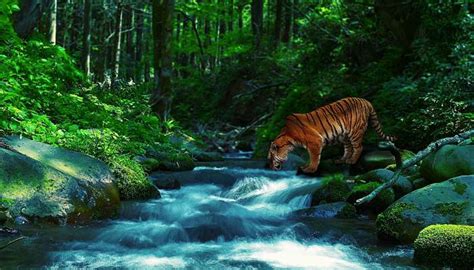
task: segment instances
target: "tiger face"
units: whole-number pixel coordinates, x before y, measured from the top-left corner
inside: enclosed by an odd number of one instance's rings
[[[288,158],[288,153],[294,149],[294,147],[291,139],[287,136],[283,135],[284,136],[280,136],[271,143],[270,148],[268,154],[268,160],[270,168],[274,170],[281,170],[282,166],[282,165]]]

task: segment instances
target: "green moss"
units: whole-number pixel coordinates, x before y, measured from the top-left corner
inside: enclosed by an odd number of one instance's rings
[[[404,221],[402,217],[403,212],[410,209],[416,209],[416,206],[414,204],[404,203],[396,203],[377,216],[376,223],[376,227],[379,238],[386,240],[391,240],[400,239],[400,236],[397,229],[405,227]],[[401,239],[402,242],[405,241],[409,242],[409,239],[405,239]]]
[[[439,214],[446,215],[452,215],[457,216],[462,215],[466,206],[467,206],[468,202],[460,203],[456,203],[453,202],[449,203],[440,203],[435,205],[435,212]]]
[[[315,191],[312,195],[312,201],[311,205],[316,205],[322,202],[331,203],[333,202],[344,201],[346,200],[349,194],[350,190],[348,185],[344,179],[344,176],[341,174],[334,174],[336,175],[327,176],[323,178],[322,183],[322,187]]]
[[[118,187],[121,199],[127,200],[132,199],[144,199],[156,197],[159,197],[159,192],[155,186],[148,180],[140,164],[133,160],[127,156],[118,156],[111,161],[110,164],[111,169],[116,178],[117,187]]]
[[[414,243],[414,247],[415,251],[414,256],[416,262],[432,266],[443,267],[449,267],[466,269],[470,269],[474,264],[474,226],[462,225],[447,225],[431,225],[421,231]]]
[[[467,188],[467,185],[462,183],[454,183],[454,191],[461,195],[463,195],[465,192]]]
[[[336,216],[336,217],[341,218],[353,218],[355,217],[357,213],[356,209],[353,205],[349,204],[346,204]]]

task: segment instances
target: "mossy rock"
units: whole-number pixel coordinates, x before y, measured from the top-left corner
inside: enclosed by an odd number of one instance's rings
[[[357,211],[363,213],[368,212],[379,213],[381,212],[391,205],[395,200],[395,193],[392,188],[388,188],[379,193],[371,202],[361,205],[357,206]],[[381,185],[381,183],[375,182],[370,182],[363,184],[358,184],[353,187],[347,199],[348,202],[354,204],[356,200],[365,196],[369,194],[374,190]]]
[[[140,164],[136,161],[127,156],[116,156],[111,162],[111,168],[116,178],[116,183],[122,200],[141,200],[153,198],[159,198],[160,196],[159,190],[153,184],[146,176]]]
[[[445,145],[435,152],[428,155],[422,162],[420,170],[423,177],[431,182],[440,182],[461,175],[470,175],[474,174],[474,145],[464,145],[460,146],[456,145]]]
[[[106,164],[89,156],[23,138],[12,136],[3,140],[15,150],[14,152],[0,147],[0,190],[2,190],[2,206],[8,208],[8,212],[14,217],[23,215],[33,222],[42,222],[58,224],[71,223],[86,223],[94,219],[109,218],[117,215],[120,204],[119,193],[114,181],[114,176]]]
[[[419,234],[414,243],[414,256],[415,262],[434,267],[450,267],[458,269],[471,269],[474,265],[474,226],[460,225],[431,225],[422,230]]]
[[[356,180],[360,181],[371,182],[377,182],[381,183],[389,181],[395,173],[387,169],[377,169],[368,172],[362,175],[356,177]],[[399,198],[413,190],[413,185],[405,176],[401,175],[398,178],[396,183],[392,187],[395,193],[396,198]]]
[[[343,175],[334,175],[328,176],[323,178],[321,187],[314,191],[312,195],[312,199],[311,204],[312,206],[317,205],[321,203],[328,203],[344,201],[346,200],[350,192],[350,188],[348,184],[344,179]]]
[[[147,157],[144,162],[148,161],[149,164],[144,166],[150,167],[147,171],[163,170],[161,171],[185,171],[194,170],[195,164],[190,155],[178,153],[166,153],[158,151],[152,149],[147,152]]]
[[[332,203],[322,204],[309,208],[296,211],[294,214],[298,216],[308,217],[323,218],[355,218],[357,214],[356,208],[353,205],[346,202],[336,202]]]
[[[372,170],[380,168],[384,168],[390,165],[391,164],[395,164],[395,158],[391,153],[390,151],[376,150],[375,150],[365,153],[364,153],[359,162],[366,172],[367,171]]]
[[[427,226],[434,224],[455,224],[474,225],[474,184],[474,176],[461,176],[439,183],[432,184],[412,192],[401,198],[377,217],[376,224],[377,232],[380,239],[404,243],[410,243],[414,241],[420,231]]]

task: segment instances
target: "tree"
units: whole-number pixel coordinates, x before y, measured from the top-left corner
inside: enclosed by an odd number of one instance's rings
[[[56,44],[57,34],[57,0],[52,0],[51,9],[50,20],[49,39],[52,44]]]
[[[154,59],[153,63],[154,71],[154,80],[155,86],[150,101],[153,111],[158,114],[161,118],[166,119],[169,113],[171,100],[171,89],[172,65],[171,46],[173,27],[173,14],[175,2],[174,0],[153,0],[152,13],[153,45]]]
[[[277,45],[280,41],[281,37],[281,29],[282,19],[283,1],[285,0],[276,0],[275,10],[275,14],[274,33],[274,40]]]
[[[90,76],[90,59],[91,37],[91,0],[84,0],[84,15],[83,32],[82,53],[81,58],[82,62],[82,66],[86,76]]]
[[[254,44],[256,48],[259,48],[261,39],[263,32],[263,0],[252,0],[251,7],[251,24],[252,32],[254,36]]]
[[[50,0],[22,0],[21,3],[20,11],[14,14],[14,28],[16,32],[20,37],[25,39],[30,37],[41,18],[44,11],[48,10],[50,6],[51,2]]]
[[[122,5],[120,1],[117,1],[117,6],[115,18],[115,30],[114,34],[115,36],[113,50],[112,59],[113,63],[111,77],[111,81],[113,86],[115,86],[116,85],[119,74],[120,68],[120,64],[121,42],[122,21],[123,15],[123,9]]]

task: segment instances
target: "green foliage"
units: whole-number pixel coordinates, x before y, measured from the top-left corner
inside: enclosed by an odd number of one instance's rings
[[[399,139],[398,143],[402,148],[419,149],[435,139],[455,134],[473,127],[474,122],[472,102],[474,98],[472,87],[474,62],[472,58],[472,50],[474,46],[472,17],[462,5],[446,2],[434,4],[429,1],[422,2],[410,12],[420,12],[419,33],[415,35],[410,48],[406,48],[395,41],[393,31],[380,21],[375,20],[375,12],[371,5],[359,5],[349,1],[329,1],[319,5],[300,21],[303,42],[296,42],[289,53],[300,63],[297,70],[298,78],[290,86],[279,103],[272,117],[264,126],[257,130],[257,155],[263,156],[267,149],[269,143],[279,132],[287,115],[296,112],[308,112],[317,107],[347,96],[357,96],[366,98],[372,102],[382,122],[385,133],[396,135]],[[376,138],[373,131],[367,139],[372,143]]]
[[[12,31],[2,31],[0,40],[11,40],[9,44],[0,43],[0,118],[0,135],[9,134],[20,134],[35,140],[64,147],[91,155],[104,161],[110,165],[118,180],[122,199],[140,198],[157,192],[147,179],[140,165],[132,160],[132,156],[143,154],[151,147],[176,153],[183,150],[169,143],[169,137],[179,131],[180,127],[172,120],[162,121],[151,111],[147,101],[149,97],[149,89],[148,85],[138,86],[125,86],[119,90],[113,91],[90,85],[81,71],[75,67],[75,62],[61,47],[50,45],[39,36],[27,41],[20,41]],[[1,2],[0,7],[0,15],[10,14],[15,8],[14,4]],[[11,29],[11,22],[1,15],[1,29]]]

